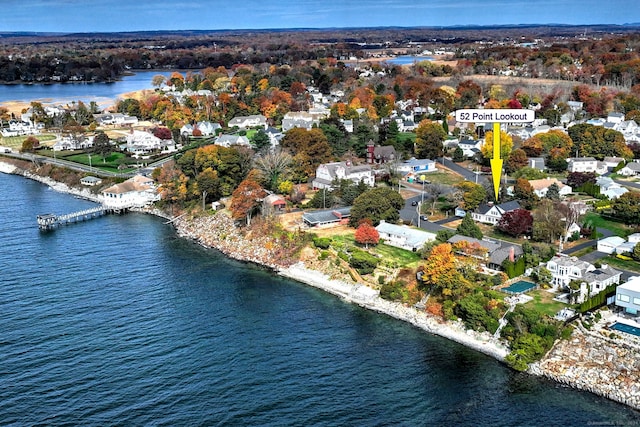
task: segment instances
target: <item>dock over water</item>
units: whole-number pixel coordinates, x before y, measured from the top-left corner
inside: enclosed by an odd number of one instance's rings
[[[50,230],[55,228],[60,225],[64,225],[81,221],[84,221],[105,215],[109,211],[102,205],[97,207],[76,212],[59,216],[54,214],[46,214],[38,215],[37,218],[38,225],[40,230]]]

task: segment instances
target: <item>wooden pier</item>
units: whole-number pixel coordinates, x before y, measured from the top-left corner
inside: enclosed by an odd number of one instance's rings
[[[37,218],[38,225],[41,230],[50,230],[60,225],[64,225],[81,221],[83,221],[98,217],[106,214],[109,211],[103,206],[93,208],[58,216],[54,214],[46,214],[38,215]]]

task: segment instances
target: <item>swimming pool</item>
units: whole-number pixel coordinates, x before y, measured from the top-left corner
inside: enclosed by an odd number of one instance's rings
[[[610,326],[610,329],[618,330],[619,331],[638,336],[640,336],[640,328],[629,325],[622,323],[614,323],[614,324]]]
[[[508,293],[513,293],[513,294],[526,292],[538,286],[534,283],[526,281],[518,281],[505,288],[502,288],[502,291],[504,291]]]

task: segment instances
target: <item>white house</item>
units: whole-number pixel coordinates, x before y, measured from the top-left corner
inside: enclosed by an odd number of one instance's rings
[[[627,188],[621,186],[610,178],[604,176],[600,176],[596,178],[596,183],[600,188],[600,194],[605,196],[612,200],[617,198],[629,191]]]
[[[578,258],[559,255],[556,255],[546,263],[546,267],[552,274],[552,284],[554,288],[561,289],[567,286],[573,280],[582,280],[587,272],[595,270],[595,267],[591,264],[585,261],[579,260]]]
[[[556,289],[563,290],[567,290],[570,282],[574,280],[580,282],[579,294],[577,295],[576,302],[582,302],[587,298],[600,292],[610,285],[619,283],[622,273],[604,264],[599,268],[585,261],[582,261],[575,257],[570,257],[557,255],[547,262],[546,267],[552,274],[552,284]]]
[[[229,121],[228,126],[229,128],[236,127],[243,129],[259,127],[265,129],[268,127],[267,122],[267,118],[262,115],[252,115],[248,116],[243,116],[235,117]]]
[[[621,175],[628,176],[635,176],[640,175],[640,163],[636,162],[629,162],[631,163],[627,163],[624,167],[620,169],[618,173]]]
[[[126,140],[126,150],[134,153],[138,155],[152,152],[153,151],[165,151],[170,152],[176,150],[175,143],[171,140],[163,140],[155,136],[149,132],[138,130],[134,130],[127,135]]]
[[[62,137],[56,141],[52,147],[54,151],[75,150],[84,150],[93,146],[94,136],[89,136],[81,135],[79,136],[66,136]]]
[[[478,222],[495,225],[502,218],[503,214],[520,208],[520,204],[516,201],[511,201],[498,205],[491,203],[480,205],[477,210],[471,213],[473,219]]]
[[[240,135],[236,135],[222,134],[215,139],[215,144],[225,147],[229,147],[233,145],[250,146],[250,141],[246,136]]]
[[[592,172],[596,173],[598,167],[598,163],[596,159],[592,157],[583,157],[579,158],[568,158],[567,161],[568,165],[567,170],[570,172]]]
[[[478,140],[463,140],[459,141],[458,145],[462,150],[464,156],[471,158],[480,152],[483,145],[485,144],[483,138]]]
[[[336,162],[319,165],[316,171],[316,176],[312,183],[314,189],[321,189],[326,188],[331,189],[335,180],[350,180],[356,183],[363,182],[367,185],[373,187],[375,184],[375,177],[372,169],[370,165],[352,165],[351,162]]]
[[[138,123],[138,118],[134,116],[130,116],[126,114],[118,113],[107,113],[105,114],[95,114],[94,117],[99,126],[104,126],[108,125],[117,126],[127,126],[134,125]]]
[[[301,128],[309,130],[315,125],[319,125],[320,121],[320,117],[316,114],[312,114],[304,111],[298,112],[289,112],[284,115],[282,122],[282,131],[285,132],[293,128]]]
[[[436,239],[436,234],[421,230],[404,225],[398,225],[385,222],[383,219],[376,228],[382,240],[387,244],[404,249],[415,251],[422,248],[426,242],[432,241]]]
[[[615,305],[623,308],[627,313],[636,315],[640,309],[640,276],[631,276],[628,281],[616,288],[616,292]]]
[[[610,254],[614,253],[617,247],[624,243],[625,243],[625,239],[621,237],[617,236],[612,236],[598,240],[597,245],[597,251],[605,253]]]
[[[127,209],[134,207],[142,207],[160,199],[155,185],[152,179],[139,175],[137,175],[119,184],[116,184],[106,189],[102,190],[103,200],[103,205],[108,209],[112,209],[116,210]]]
[[[531,180],[529,181],[536,195],[541,198],[545,197],[547,193],[550,186],[556,184],[558,188],[560,197],[566,196],[572,193],[572,189],[569,185],[564,184],[555,178],[544,178],[546,179]]]

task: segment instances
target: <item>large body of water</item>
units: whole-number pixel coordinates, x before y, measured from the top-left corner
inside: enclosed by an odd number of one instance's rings
[[[547,426],[622,425],[636,421],[639,412],[596,396],[513,371],[490,358],[442,338],[432,336],[401,322],[353,305],[317,290],[227,258],[180,238],[158,218],[138,214],[108,216],[46,232],[38,231],[35,216],[41,213],[68,213],[92,204],[54,191],[39,183],[0,173],[0,396],[0,425],[141,425],[192,426],[200,425],[451,426]]]
[[[172,71],[136,71],[135,74],[123,76],[121,80],[110,83],[75,83],[53,84],[28,84],[0,85],[0,103],[10,101],[18,101],[25,102],[38,101],[62,104],[80,100],[86,103],[93,101],[101,105],[112,103],[119,96],[125,93],[139,90],[152,88],[152,77],[160,74],[167,77],[171,75]]]

